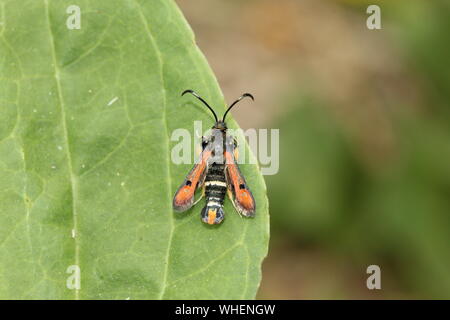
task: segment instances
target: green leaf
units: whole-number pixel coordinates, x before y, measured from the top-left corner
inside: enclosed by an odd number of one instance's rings
[[[241,219],[227,200],[225,222],[216,228],[200,222],[201,203],[186,213],[173,213],[171,203],[173,195],[192,165],[174,165],[169,154],[176,143],[170,140],[171,133],[178,128],[193,130],[193,120],[202,120],[204,129],[212,126],[212,115],[194,99],[179,96],[184,89],[195,89],[222,114],[225,106],[224,98],[208,65],[195,43],[192,32],[173,1],[162,0],[134,1],[76,1],[81,10],[81,29],[69,30],[66,25],[68,7],[74,1],[52,0],[6,1],[0,0],[0,298],[36,299],[166,299],[187,298],[196,299],[253,298],[259,285],[261,263],[267,251],[269,233],[268,210],[264,181],[256,165],[243,165],[242,170],[258,204],[255,219]],[[66,282],[73,285],[73,271],[66,271],[72,265],[79,265],[81,272],[81,289],[69,289]],[[237,127],[230,117],[229,126]]]

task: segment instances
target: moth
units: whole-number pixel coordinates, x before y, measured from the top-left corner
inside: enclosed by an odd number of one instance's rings
[[[240,171],[236,161],[238,158],[238,146],[235,138],[227,134],[227,126],[225,122],[226,116],[233,106],[243,99],[248,97],[254,100],[254,96],[246,92],[228,107],[221,120],[219,120],[215,112],[204,99],[192,90],[185,90],[182,94],[190,93],[201,101],[213,114],[215,119],[215,123],[211,131],[211,135],[207,137],[202,137],[202,150],[198,161],[188,174],[184,181],[175,193],[173,201],[173,207],[175,211],[182,212],[188,210],[204,197],[206,198],[206,203],[201,212],[201,220],[209,225],[220,224],[224,218],[224,213],[223,206],[225,198],[225,194],[227,194],[236,210],[241,216],[250,217],[254,217],[256,206],[254,198],[243,176]],[[198,200],[194,201],[195,191],[201,188],[202,194]]]

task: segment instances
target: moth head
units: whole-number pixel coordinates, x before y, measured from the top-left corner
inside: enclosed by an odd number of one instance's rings
[[[215,125],[211,128],[213,129],[217,129],[223,131],[227,130],[227,127],[225,122],[221,120],[220,120],[215,123]]]

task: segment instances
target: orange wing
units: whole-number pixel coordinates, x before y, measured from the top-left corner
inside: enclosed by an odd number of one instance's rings
[[[205,176],[207,165],[207,160],[211,155],[211,151],[204,151],[201,156],[201,159],[200,163],[194,165],[194,166],[187,176],[184,182],[179,188],[175,194],[173,201],[173,206],[174,210],[181,212],[187,210],[193,206],[194,200],[194,196],[195,192],[203,183]]]
[[[233,155],[233,154],[228,151],[225,152],[226,164],[226,175],[228,183],[229,188],[231,193],[230,199],[231,199],[237,211],[242,215],[249,217],[253,217],[255,213],[256,206],[255,201],[251,192],[248,188],[245,180],[241,173]]]

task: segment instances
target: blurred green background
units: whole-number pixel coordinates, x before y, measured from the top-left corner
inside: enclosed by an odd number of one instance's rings
[[[258,297],[264,299],[385,299],[450,298],[450,0],[367,1],[269,0],[177,0],[196,34],[198,43],[216,73],[228,102],[247,91],[255,94],[256,104],[233,110],[233,114],[243,128],[280,128],[280,172],[273,176],[266,176],[271,214],[271,241],[269,254],[263,265],[263,277]],[[368,4],[378,4],[381,9],[382,30],[369,30],[366,26]],[[381,290],[368,290],[366,286],[366,267],[373,264],[381,267]]]

